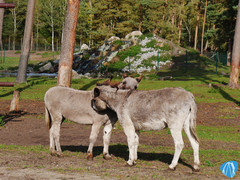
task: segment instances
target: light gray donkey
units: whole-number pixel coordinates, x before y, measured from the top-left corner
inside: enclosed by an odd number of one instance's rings
[[[45,120],[47,125],[50,130],[50,151],[52,155],[62,156],[62,151],[60,145],[60,129],[62,122],[66,118],[80,124],[88,124],[92,125],[92,128],[90,136],[90,142],[87,153],[87,158],[92,160],[93,156],[92,152],[94,144],[96,140],[101,126],[105,124],[103,136],[104,146],[103,152],[104,158],[109,159],[111,158],[108,151],[110,139],[111,134],[113,126],[117,122],[117,117],[115,112],[109,109],[107,109],[100,114],[95,112],[91,107],[92,91],[87,91],[77,90],[70,88],[57,86],[49,89],[46,93],[44,98],[45,104]],[[137,87],[139,82],[141,81],[142,77],[135,78],[131,78],[125,82],[126,78],[124,80],[125,84],[131,87]],[[122,85],[122,82],[117,85]]]
[[[135,164],[137,159],[137,150],[139,142],[138,134],[135,131],[142,130],[160,130],[169,127],[175,144],[175,151],[173,159],[169,167],[172,171],[176,168],[181,152],[184,146],[184,143],[182,137],[182,129],[184,129],[192,146],[194,153],[194,163],[193,170],[199,171],[200,162],[199,159],[199,143],[195,129],[196,123],[196,117],[197,107],[193,95],[189,92],[181,88],[166,88],[161,90],[143,91],[126,91],[120,90],[116,91],[116,89],[105,86],[106,87],[96,87],[94,90],[94,98],[92,101],[92,107],[97,111],[105,109],[107,107],[115,111],[127,137],[129,152],[129,159],[126,163],[131,166]]]

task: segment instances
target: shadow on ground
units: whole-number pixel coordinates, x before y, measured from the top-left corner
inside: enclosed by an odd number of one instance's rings
[[[139,160],[150,161],[157,161],[157,160],[163,163],[170,165],[171,162],[173,158],[173,156],[172,154],[164,153],[154,153],[138,152],[138,158]],[[128,146],[126,145],[119,144],[115,145],[111,145],[109,149],[110,149],[110,152],[113,157],[117,157],[122,158],[127,161],[129,156]],[[79,152],[86,153],[88,148],[87,146],[62,146],[62,150],[64,151]],[[95,157],[101,155],[103,150],[103,146],[94,146],[93,152],[94,156]],[[192,166],[180,158],[179,161],[179,163],[190,168],[192,168]],[[86,156],[87,158],[87,153]]]

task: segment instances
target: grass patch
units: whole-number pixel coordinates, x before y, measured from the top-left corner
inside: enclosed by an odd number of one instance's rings
[[[0,127],[3,127],[5,123],[3,120],[4,116],[0,116]]]
[[[212,140],[226,142],[233,142],[239,144],[240,144],[240,133],[238,132],[240,127],[235,127],[227,126],[221,127],[223,126],[218,127],[210,126],[203,126],[199,125],[198,127],[197,125],[197,129],[198,137],[201,139],[208,140]]]
[[[49,148],[47,148],[43,146],[40,145],[36,146],[28,146],[12,145],[8,145],[0,144],[0,149],[2,150],[6,150],[21,151],[26,153],[29,152],[39,153],[40,152],[49,152]]]
[[[20,58],[18,57],[5,57],[5,62],[0,64],[0,70],[18,70],[19,62]],[[29,67],[32,67],[40,62],[41,61],[30,61],[28,64]]]
[[[51,58],[53,55],[53,52],[45,52],[41,54],[42,56],[42,58]],[[56,55],[58,55],[61,53],[59,51],[55,51],[54,53],[54,57]]]

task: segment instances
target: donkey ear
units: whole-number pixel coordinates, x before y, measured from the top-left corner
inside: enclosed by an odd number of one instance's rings
[[[138,82],[139,83],[143,77],[143,75],[142,75],[137,78],[136,79]]]
[[[127,76],[128,77],[126,73],[125,72],[122,76],[124,80]]]
[[[94,96],[95,98],[99,96],[100,94],[100,90],[98,88],[94,88]]]

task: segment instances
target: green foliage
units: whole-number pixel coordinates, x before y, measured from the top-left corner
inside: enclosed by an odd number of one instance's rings
[[[157,41],[154,39],[152,40],[146,44],[146,47],[149,48],[154,48]]]
[[[115,63],[111,63],[108,68],[108,71],[111,72],[117,72],[115,71],[120,72],[126,65],[127,67],[127,63],[126,63],[122,61],[118,61]]]
[[[193,55],[199,55],[200,54],[199,51],[196,50],[192,48],[188,48],[189,53]]]
[[[15,54],[21,54],[21,51],[15,51]]]
[[[122,46],[124,44],[123,41],[119,40],[117,40],[112,43],[115,45]]]
[[[166,43],[162,46],[164,47],[160,47],[160,49],[166,51],[170,51],[171,49],[170,45]]]
[[[156,34],[175,43],[181,42],[181,46],[193,46],[196,26],[196,18],[198,10],[202,15],[206,4],[198,0],[188,1],[170,1],[142,0],[138,2],[132,0],[122,1],[105,0],[93,1],[82,0],[80,3],[76,35],[76,44],[91,43],[91,47],[96,47],[113,35],[123,38],[130,32],[140,29],[145,35],[141,36],[140,39],[149,38]],[[228,44],[233,42],[236,20],[238,0],[231,1],[225,0],[220,1],[208,1],[207,12],[207,17],[205,26],[204,43],[208,40],[209,46],[227,51]],[[33,32],[34,38],[43,49],[46,46],[51,46],[52,36],[54,30],[54,42],[55,46],[60,44],[64,24],[64,20],[66,16],[67,0],[39,0],[36,4],[35,16],[39,18],[34,18],[34,23]],[[14,10],[5,11],[5,18],[3,26],[3,41],[6,47],[10,37],[11,43],[15,37],[16,48],[20,50],[22,36],[24,29],[27,6],[27,0],[14,1],[16,6]],[[200,16],[199,25],[199,29],[202,29],[203,16]],[[199,34],[198,39],[198,47],[200,47],[201,37]],[[181,30],[181,38],[178,37]],[[13,3],[9,0],[6,0],[6,2]],[[174,13],[174,19],[172,18]]]
[[[137,46],[131,46],[129,49],[122,51],[119,52],[118,55],[120,58],[120,60],[123,60],[130,56],[131,57],[129,58],[134,57],[141,52],[141,46],[139,45],[135,45]]]
[[[4,116],[0,116],[0,127],[4,126],[5,122],[3,120]]]

